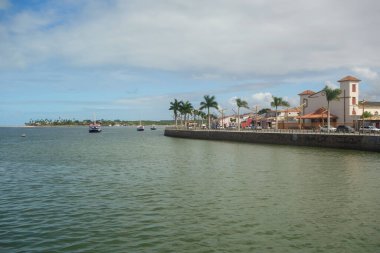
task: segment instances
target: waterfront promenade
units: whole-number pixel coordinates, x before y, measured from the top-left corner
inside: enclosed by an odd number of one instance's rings
[[[374,133],[363,133],[359,132],[353,133],[329,133],[312,130],[284,129],[276,130],[272,129],[254,130],[245,129],[240,131],[235,129],[230,130],[222,129],[214,129],[210,130],[206,129],[187,129],[181,128],[169,127],[165,129],[165,136],[174,137],[197,139],[212,140],[231,141],[265,144],[279,144],[284,145],[307,146],[317,147],[336,148],[362,150],[380,152],[380,134]]]

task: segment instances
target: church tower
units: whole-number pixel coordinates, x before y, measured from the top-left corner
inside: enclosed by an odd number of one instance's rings
[[[353,122],[353,121],[356,117],[356,115],[360,115],[358,104],[359,104],[359,84],[360,80],[355,77],[351,76],[347,76],[338,81],[340,84],[340,88],[342,92],[340,98],[341,103],[343,104],[343,111],[342,113],[343,119],[340,119],[344,124]]]

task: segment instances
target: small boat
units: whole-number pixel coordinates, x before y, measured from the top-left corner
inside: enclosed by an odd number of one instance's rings
[[[89,127],[89,133],[98,133],[102,131],[101,126],[100,124],[92,123],[94,124],[90,124]]]
[[[140,122],[140,123],[137,127],[137,131],[144,131],[144,127],[141,123],[141,119]]]
[[[150,129],[152,130],[156,130],[158,128],[154,125],[152,125]]]
[[[89,125],[89,133],[100,133],[102,130],[101,125],[96,123],[95,113],[94,116],[94,121],[93,123]]]
[[[26,137],[26,134],[24,133],[20,136],[22,137]]]

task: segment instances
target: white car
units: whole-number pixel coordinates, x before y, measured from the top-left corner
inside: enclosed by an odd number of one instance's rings
[[[320,131],[323,132],[336,132],[336,128],[331,126],[330,127],[329,129],[327,125],[324,126],[320,127]]]
[[[375,127],[376,126],[363,126],[365,127],[361,127],[359,130],[360,132],[373,133],[380,133],[380,129]]]

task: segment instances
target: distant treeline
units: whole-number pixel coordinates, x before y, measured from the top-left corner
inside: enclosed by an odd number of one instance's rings
[[[39,119],[35,120],[31,120],[24,125],[28,126],[86,126],[92,123],[93,123],[93,121],[88,119],[80,121],[81,120],[69,119],[60,119],[56,120],[46,119]],[[120,119],[114,120],[109,120],[101,119],[96,121],[97,123],[102,125],[105,126],[130,126],[139,125],[140,121],[134,121],[118,120]],[[142,120],[141,123],[144,125],[173,125],[175,121],[171,120],[162,120],[158,121],[146,120]]]

